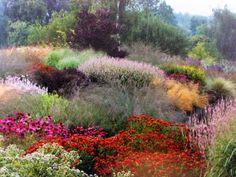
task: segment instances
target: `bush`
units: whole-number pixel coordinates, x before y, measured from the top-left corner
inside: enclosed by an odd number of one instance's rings
[[[205,84],[206,78],[204,70],[203,70],[200,68],[191,66],[177,65],[172,64],[168,64],[166,65],[162,65],[160,68],[164,70],[167,74],[182,74],[186,75],[189,79],[194,81],[195,82],[200,82],[201,84]]]
[[[55,13],[53,14],[51,19],[49,23],[47,25],[35,24],[29,26],[29,32],[27,40],[29,44],[51,44],[54,46],[59,47],[63,47],[68,46],[67,41],[66,34],[71,31],[70,30],[74,29],[76,19],[74,14],[68,12],[60,11],[62,12]]]
[[[158,16],[156,16],[148,14],[148,15],[142,12],[128,11],[127,11],[123,19],[123,23],[125,26],[125,31],[122,35],[122,41],[123,41],[128,44],[131,44],[135,42],[141,42],[155,46],[157,46],[162,50],[160,51],[166,52],[173,55],[184,55],[186,54],[186,50],[188,46],[188,40],[185,34],[178,28],[162,21],[160,19]]]
[[[126,56],[126,52],[124,51],[119,50],[119,43],[117,39],[114,37],[117,37],[121,31],[121,26],[116,23],[112,18],[112,15],[110,11],[102,9],[103,10],[97,10],[95,14],[84,11],[78,13],[77,16],[77,24],[74,30],[74,32],[70,33],[68,33],[68,41],[71,47],[74,48],[87,48],[91,47],[96,50],[100,50],[105,52],[110,56],[123,58]]]
[[[225,78],[210,78],[212,79],[208,79],[206,85],[206,89],[212,92],[213,92],[215,98],[214,98],[216,101],[223,98],[223,99],[230,98],[235,98],[236,94],[235,90],[236,88],[236,86],[232,81],[224,79]]]
[[[79,69],[85,73],[85,74],[93,79],[101,81],[110,82],[118,81],[123,85],[135,87],[141,87],[146,86],[150,84],[153,78],[157,77],[158,78],[162,78],[163,76],[163,72],[157,67],[155,67],[149,64],[143,63],[139,63],[134,61],[124,60],[120,60],[112,58],[101,58],[99,59],[94,59],[87,62],[80,66]]]
[[[44,59],[44,63],[48,65],[56,68],[60,70],[66,69],[70,69],[79,67],[80,65],[84,63],[88,60],[92,58],[102,57],[104,54],[101,52],[95,52],[94,50],[90,49],[85,50],[78,52],[68,49],[60,49],[52,52]]]
[[[47,65],[54,67],[56,67],[59,61],[64,58],[70,56],[74,56],[76,55],[74,51],[69,49],[60,49],[58,50],[52,51],[52,52],[48,54],[48,56],[44,59],[44,63]]]
[[[203,42],[198,42],[196,46],[189,51],[188,56],[193,58],[196,59],[201,60],[206,64],[212,64],[214,63],[216,59],[210,55],[210,53],[206,50],[205,43]]]
[[[75,177],[88,177],[88,175],[81,171],[71,167],[75,160],[79,158],[77,152],[73,151],[68,152],[63,149],[63,147],[56,144],[48,144],[40,148],[35,152],[26,156],[22,156],[24,152],[17,148],[16,146],[12,145],[5,149],[1,148],[0,153],[0,176],[24,176],[33,177],[37,176],[58,177],[66,176]]]
[[[59,71],[61,70],[55,70],[48,72],[46,72],[38,70],[35,71],[34,78],[37,84],[43,87],[47,88],[49,93],[56,93],[60,95],[69,96],[73,95],[74,92],[81,86],[81,87],[87,85],[88,83],[87,76],[86,78],[85,74],[75,69],[66,69],[66,70]]]
[[[59,70],[73,68],[77,68],[88,60],[92,58],[96,58],[104,56],[105,55],[101,52],[95,52],[94,50],[88,49],[77,53],[77,55],[65,57],[61,60],[60,60],[56,66]]]
[[[195,107],[201,108],[205,108],[208,104],[208,96],[206,95],[202,95],[200,94],[198,86],[193,84],[187,84],[189,85],[182,84],[176,81],[170,80],[165,83],[167,90],[167,94],[173,101],[176,106],[180,109],[186,111],[193,111]]]

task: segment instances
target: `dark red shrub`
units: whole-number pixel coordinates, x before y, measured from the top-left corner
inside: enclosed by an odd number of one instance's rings
[[[88,80],[85,74],[75,69],[57,70],[56,69],[50,72],[45,72],[41,70],[36,70],[34,73],[34,78],[37,84],[43,87],[44,87],[48,88],[48,92],[51,93],[56,93],[60,95],[66,96],[70,96],[71,95],[81,86],[87,85],[88,84]]]
[[[97,10],[95,14],[84,11],[78,13],[77,16],[77,25],[73,32],[68,34],[67,36],[68,40],[69,43],[72,48],[87,48],[91,47],[97,50],[105,51],[107,54],[113,57],[118,57],[122,58],[126,56],[128,54],[124,51],[119,49],[119,43],[117,38],[118,34],[122,31],[122,29],[121,25],[117,24],[115,20],[112,18],[112,14],[109,10],[103,9],[101,10]]]

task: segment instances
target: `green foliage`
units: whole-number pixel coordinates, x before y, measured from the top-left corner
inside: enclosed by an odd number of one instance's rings
[[[88,60],[92,58],[97,58],[106,55],[101,52],[95,52],[95,51],[91,49],[87,49],[79,52],[76,52],[70,49],[59,49],[52,52],[45,58],[44,62],[45,64],[56,68],[60,70],[73,68],[77,68],[82,64]]]
[[[59,61],[66,57],[70,56],[74,56],[76,55],[74,51],[69,49],[60,49],[53,51],[50,53],[49,54],[44,60],[44,63],[47,65],[54,67],[56,67]]]
[[[55,119],[56,123],[60,123],[62,119],[63,120],[69,116],[69,115],[70,114],[66,115],[67,111],[66,109],[69,107],[69,103],[67,100],[60,97],[56,95],[51,95],[45,94],[41,95],[34,95],[36,96],[30,95],[24,95],[19,99],[14,102],[11,102],[7,104],[1,102],[1,106],[0,111],[2,114],[9,115],[13,113],[17,110],[17,111],[30,113],[35,116],[38,117],[50,115],[54,117],[55,117]]]
[[[3,2],[5,5],[5,14],[13,21],[17,21],[17,20],[30,22],[31,23],[35,23],[33,22],[38,21],[42,22],[44,17],[46,16],[47,8],[46,9],[46,4],[44,0],[3,0]]]
[[[1,148],[0,153],[0,176],[8,176],[13,177],[17,176],[22,177],[37,177],[35,176],[42,177],[65,177],[63,176],[72,177],[88,177],[88,175],[81,171],[71,167],[74,161],[79,158],[78,153],[74,151],[67,152],[60,146],[56,144],[46,144],[35,152],[31,154],[25,155],[27,156],[22,156],[24,152],[19,149],[14,145],[9,146],[5,149]]]
[[[15,21],[17,22],[10,22],[9,27],[8,37],[8,41],[9,45],[19,46],[24,45],[28,44],[27,43],[28,30],[28,26],[27,22],[19,21]]]
[[[216,135],[216,139],[214,144],[210,147],[208,154],[208,165],[207,172],[205,176],[208,177],[232,177],[236,176],[236,139],[235,132],[236,124],[235,120],[232,120],[224,129],[223,133],[219,134]]]
[[[1,30],[0,37],[0,47],[5,46],[7,43],[7,29],[8,27],[7,19],[6,15],[5,17],[3,13],[4,9],[2,5],[2,3],[0,0],[0,32]]]
[[[75,20],[75,15],[72,13],[61,11],[62,12],[55,13],[52,15],[52,19],[50,21],[47,25],[43,25],[38,23],[30,26],[29,29],[28,43],[31,44],[43,44],[48,43],[53,44],[53,45],[58,47],[63,46],[67,46],[66,38],[66,34],[71,31],[74,27],[76,19]]]
[[[127,122],[127,118],[131,115],[138,115],[144,113],[151,116],[164,118],[181,122],[185,119],[184,113],[175,111],[174,107],[162,88],[154,88],[148,87],[131,91],[119,85],[106,85],[102,86],[98,85],[91,85],[81,90],[80,90],[76,96],[71,100],[66,100],[55,95],[37,95],[33,96],[25,95],[14,102],[4,103],[0,103],[0,114],[7,115],[14,113],[16,111],[30,113],[36,117],[50,115],[55,118],[55,123],[63,123],[70,128],[74,128],[78,125],[88,126],[91,125],[96,125],[103,128],[112,135],[125,128]]]
[[[207,19],[208,21],[207,17],[201,16],[193,16],[191,19],[190,29],[191,29],[193,35],[195,35],[197,31],[197,28],[202,25],[207,24]]]
[[[234,99],[235,95],[235,90],[236,86],[232,81],[224,79],[225,78],[210,78],[212,79],[207,79],[206,88],[207,89],[214,92],[216,96],[218,99],[221,98],[226,98],[231,97],[231,98],[233,97]]]
[[[204,70],[203,70],[200,68],[192,66],[177,65],[171,64],[165,64],[167,65],[162,65],[160,68],[164,70],[167,74],[182,74],[186,75],[189,79],[200,82],[203,84],[204,84],[206,80],[206,76]]]
[[[95,51],[91,49],[87,49],[77,53],[77,55],[65,57],[58,62],[56,66],[59,70],[71,68],[77,68],[82,64],[86,62],[88,60],[92,58],[98,58],[106,55],[101,52],[95,52]]]
[[[188,40],[185,34],[178,28],[162,21],[159,17],[139,12],[135,12],[127,11],[123,22],[126,27],[126,29],[123,35],[122,36],[122,40],[127,43],[130,44],[134,42],[142,42],[146,44],[150,44],[156,46],[158,46],[162,51],[177,55],[182,55],[186,54],[186,49],[188,45]]]
[[[196,46],[194,48],[193,47],[191,51],[189,51],[188,56],[193,58],[196,59],[201,60],[206,64],[213,64],[215,62],[215,58],[211,56],[211,55],[207,50],[205,46],[205,43],[203,42],[198,42]]]

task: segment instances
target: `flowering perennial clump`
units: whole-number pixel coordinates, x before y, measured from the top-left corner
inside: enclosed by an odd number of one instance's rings
[[[155,120],[151,117],[144,115],[139,116],[132,116],[129,120],[129,125],[126,130],[122,131],[115,136],[107,138],[94,137],[90,136],[74,135],[68,138],[55,137],[55,138],[48,140],[42,140],[35,144],[27,150],[27,154],[30,154],[34,152],[39,148],[48,143],[57,143],[64,147],[67,151],[76,150],[80,155],[83,165],[81,170],[88,171],[102,176],[107,175],[111,175],[114,171],[120,171],[130,169],[135,176],[141,176],[140,168],[147,168],[148,173],[155,176],[168,176],[168,174],[180,174],[189,175],[194,171],[198,171],[204,168],[204,161],[201,160],[200,154],[196,148],[190,148],[189,143],[188,128],[184,125],[170,122],[159,119]],[[167,167],[168,163],[175,162],[176,165],[174,169],[174,163],[168,170],[158,169],[160,167]],[[83,164],[83,161],[89,160],[91,163]]]
[[[33,117],[29,114],[21,113],[19,112],[14,115],[7,116],[5,119],[0,120],[0,133],[6,138],[13,135],[14,134],[22,138],[29,134],[33,134],[37,136],[42,138],[49,137],[61,137],[65,138],[71,136],[72,134],[75,135],[93,136],[96,137],[104,137],[108,134],[107,133],[103,131],[103,129],[91,126],[92,127],[84,128],[79,126],[73,130],[69,130],[67,127],[62,124],[55,125],[54,120],[51,116],[42,117],[38,118]]]
[[[69,133],[65,126],[61,124],[57,125],[54,124],[53,118],[49,116],[41,118],[34,118],[29,114],[19,113],[14,114],[16,115],[12,115],[8,116],[4,119],[0,120],[0,133],[1,133],[6,136],[9,135],[13,134],[13,133],[20,136],[20,137],[24,137],[25,135],[30,133],[32,134],[36,134],[39,136],[58,136],[67,137]]]
[[[45,88],[38,87],[38,86],[30,81],[25,77],[9,76],[5,79],[0,80],[0,84],[4,85],[13,89],[19,90],[20,92],[34,94],[40,94],[47,93],[47,89]]]
[[[38,176],[57,177],[67,176],[70,177],[96,177],[98,176],[88,175],[82,171],[73,167],[75,160],[79,159],[78,153],[74,151],[66,152],[63,147],[56,144],[47,144],[40,148],[34,153],[23,156],[21,155],[25,152],[16,147],[15,145],[8,146],[6,149],[0,148],[0,176],[4,176],[25,177],[25,176],[32,177]],[[80,163],[80,161],[77,162]]]

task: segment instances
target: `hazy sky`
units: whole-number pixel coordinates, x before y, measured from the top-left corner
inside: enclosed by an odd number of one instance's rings
[[[198,15],[207,15],[207,16],[212,14],[212,9],[215,8],[222,8],[227,4],[228,9],[229,9],[234,12],[236,12],[236,0],[165,0],[169,6],[170,5],[174,10],[174,12],[183,12],[183,13],[187,12],[191,14]]]

